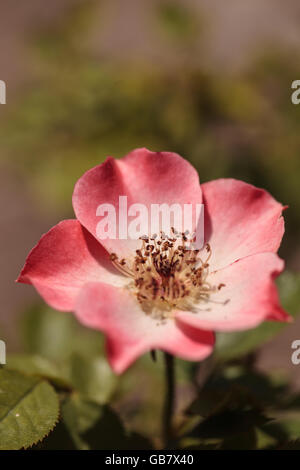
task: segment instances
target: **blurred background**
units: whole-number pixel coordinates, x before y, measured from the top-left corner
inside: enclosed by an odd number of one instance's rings
[[[300,199],[299,188],[300,166],[300,107],[291,103],[291,82],[300,78],[300,3],[296,0],[253,0],[249,1],[179,0],[53,0],[46,5],[43,0],[9,1],[0,0],[1,51],[0,56],[0,78],[7,84],[7,105],[0,105],[0,206],[1,210],[0,251],[1,262],[0,283],[1,297],[0,338],[6,340],[8,352],[36,351],[27,339],[40,325],[37,310],[45,308],[32,287],[13,284],[29,251],[45,231],[62,219],[73,217],[71,197],[74,184],[84,171],[104,160],[108,154],[119,158],[135,147],[145,146],[153,150],[175,151],[185,157],[197,168],[202,182],[219,177],[239,178],[270,191],[275,198],[290,208],[285,212],[286,233],[280,252],[285,259],[290,277],[299,272],[300,264]],[[294,387],[300,388],[300,368],[291,363],[291,341],[300,338],[300,321],[296,322],[262,347],[257,354],[256,367],[262,371],[280,370],[287,374]],[[53,337],[66,344],[68,321],[60,314],[45,315],[47,322],[40,340],[50,357],[56,347],[51,344]],[[300,296],[293,304],[294,311],[300,310]],[[284,279],[290,289],[289,278]],[[30,331],[28,317],[32,323]]]

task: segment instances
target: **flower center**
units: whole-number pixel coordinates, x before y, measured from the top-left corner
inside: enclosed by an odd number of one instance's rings
[[[158,237],[156,234],[150,237],[144,236],[140,238],[142,245],[140,249],[136,250],[136,256],[131,260],[119,259],[115,252],[111,254],[110,258],[115,267],[123,274],[133,279],[131,286],[144,311],[161,320],[172,317],[172,310],[176,309],[192,311],[194,305],[202,301],[208,301],[211,294],[225,285],[213,286],[207,281],[209,270],[209,260],[212,254],[210,246],[207,242],[202,250],[192,248],[195,240],[194,236],[188,237],[188,232],[179,233],[172,227],[172,237],[168,237],[162,231]],[[204,257],[200,256],[202,251],[206,253]]]

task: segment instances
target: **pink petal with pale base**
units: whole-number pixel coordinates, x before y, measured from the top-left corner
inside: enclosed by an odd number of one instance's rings
[[[76,220],[64,220],[47,232],[29,254],[24,267],[17,281],[33,285],[48,304],[53,308],[64,311],[73,311],[75,301],[79,291],[86,282],[104,280],[115,285],[121,286],[127,283],[128,279],[122,276],[113,266],[106,251],[96,239]]]
[[[274,253],[262,253],[244,258],[223,269],[209,275],[209,282],[214,285],[226,284],[220,290],[212,294],[207,303],[199,303],[195,313],[181,311],[176,314],[177,319],[191,326],[216,331],[229,331],[249,329],[257,326],[265,320],[272,319],[280,321],[289,321],[290,317],[280,306],[277,290],[274,283],[274,279],[283,269],[285,263]]]
[[[267,192],[244,182],[232,179],[219,179],[201,185],[203,193],[203,200],[205,212],[204,220],[205,228],[205,241],[210,243],[213,255],[210,261],[210,272],[224,267],[239,259],[253,254],[265,252],[277,252],[281,242],[284,231],[284,221],[281,214],[284,207],[279,203]]]
[[[108,203],[119,209],[119,196],[124,195],[128,197],[128,206],[134,203],[143,203],[148,209],[150,215],[150,205],[166,203],[170,205],[174,203],[185,204],[202,204],[202,195],[197,172],[189,163],[177,154],[168,152],[152,152],[146,149],[137,149],[130,153],[121,160],[116,160],[109,158],[102,164],[88,171],[80,178],[75,187],[73,195],[73,205],[76,216],[81,223],[96,237],[96,228],[100,218],[96,216],[97,207],[101,204]],[[126,257],[140,247],[139,241],[106,239],[100,241],[109,252],[114,252],[122,257]],[[153,235],[149,229],[147,235]],[[117,235],[119,225],[117,219]]]
[[[110,364],[116,373],[121,373],[127,368],[142,354],[153,349],[163,350],[187,360],[200,361],[209,355],[212,351],[214,343],[214,334],[209,331],[202,331],[185,324],[181,325],[172,319],[167,320],[164,324],[145,313],[136,299],[128,290],[101,283],[92,283],[82,288],[75,309],[75,313],[80,322],[87,326],[104,332],[107,337],[107,351]]]

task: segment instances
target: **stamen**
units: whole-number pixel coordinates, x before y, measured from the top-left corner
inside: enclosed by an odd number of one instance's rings
[[[169,237],[161,231],[159,237],[156,233],[149,237],[145,235],[140,238],[142,246],[137,250],[135,255],[130,261],[123,258],[119,260],[117,255],[113,252],[110,256],[113,265],[124,275],[132,279],[132,283],[129,284],[132,288],[145,313],[152,315],[157,319],[164,321],[171,317],[174,308],[191,311],[195,310],[195,304],[202,302],[216,302],[210,299],[211,294],[223,288],[225,284],[221,283],[217,286],[211,285],[207,280],[209,273],[209,261],[212,255],[212,251],[210,246],[207,242],[202,250],[192,248],[195,236],[194,232],[189,238],[189,231],[178,233],[173,226],[171,230],[173,236]],[[205,250],[206,254],[204,258],[199,255]]]

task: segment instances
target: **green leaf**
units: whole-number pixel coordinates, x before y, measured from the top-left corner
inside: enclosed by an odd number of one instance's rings
[[[221,450],[251,450],[256,449],[257,443],[257,437],[255,428],[250,426],[248,429],[233,436],[228,437],[224,439],[221,445],[218,449]]]
[[[299,407],[299,402],[297,396],[290,397],[290,392],[286,381],[276,375],[267,375],[240,365],[234,365],[230,364],[224,364],[210,377],[197,396],[187,409],[186,412],[188,416],[199,416],[206,417],[214,413],[224,401],[228,395],[234,393],[239,396],[234,400],[241,402],[242,397],[247,404],[261,408],[262,409],[273,410]]]
[[[300,415],[298,411],[293,413],[284,413],[269,423],[267,423],[262,427],[263,431],[272,436],[277,438],[280,442],[287,442],[287,441],[299,439],[300,431]]]
[[[73,353],[79,353],[92,356],[103,354],[103,337],[99,332],[86,328],[79,324],[72,314],[58,312],[39,304],[25,314],[24,319],[23,332],[25,347],[27,353],[40,355],[52,361],[56,361],[59,365],[65,360],[69,360]]]
[[[61,361],[59,363],[37,355],[21,354],[9,355],[7,363],[10,370],[16,370],[31,375],[37,376],[45,379],[49,381],[57,388],[71,390],[75,389],[84,397],[100,404],[108,402],[116,388],[117,381],[117,377],[112,371],[105,358],[99,357],[87,357],[74,353],[69,360]]]
[[[204,444],[201,440],[197,439],[191,439],[187,438],[181,440],[178,447],[187,451],[188,450],[217,450],[219,446],[219,442],[212,443],[208,443]]]
[[[277,447],[277,450],[300,450],[300,440],[298,439],[296,440],[290,441],[284,444]]]
[[[103,355],[103,335],[97,331],[86,328],[79,324],[72,314],[61,313],[44,306],[37,306],[25,314],[24,329],[24,339],[26,355],[10,357],[9,361],[10,367],[27,373],[39,375],[46,378],[59,387],[74,389],[86,398],[101,404],[107,403],[116,388],[117,377],[112,371]]]
[[[54,384],[57,388],[71,388],[71,383],[68,379],[68,375],[65,370],[65,367],[60,367],[54,362],[48,359],[41,356],[36,355],[24,354],[15,354],[13,355],[9,355],[7,361],[7,365],[10,370],[14,370],[30,375],[34,375],[46,379]]]
[[[107,360],[101,357],[88,358],[74,353],[71,360],[71,382],[73,387],[84,397],[99,404],[107,403],[111,397],[116,387],[117,381],[117,377],[112,371],[107,362]]]
[[[5,368],[0,368],[0,450],[15,450],[28,447],[41,440],[52,430],[58,420],[59,410],[59,404],[58,397],[52,386],[47,383],[36,378],[27,376],[15,371],[11,371]]]
[[[87,400],[74,393],[72,396],[65,401],[62,406],[62,414],[63,420],[77,448],[83,450],[96,450],[103,449],[107,450],[122,449],[149,449],[151,446],[148,440],[142,436],[135,433],[129,434],[125,429],[118,415],[108,405],[102,406]]]
[[[246,331],[231,333],[221,333],[217,334],[217,339],[215,351],[215,356],[217,360],[226,361],[251,353],[267,341],[271,339],[283,329],[286,325],[286,323],[274,322],[264,322],[259,327]],[[300,275],[286,272],[278,279],[278,284],[281,300],[284,307],[292,316],[296,316],[299,312],[300,284]]]
[[[76,447],[71,437],[69,432],[64,423],[61,420],[55,427],[53,431],[44,440],[37,443],[36,445],[32,446],[31,450],[76,450]]]
[[[215,408],[211,414],[197,425],[191,434],[198,437],[207,438],[227,438],[238,434],[247,432],[252,427],[264,424],[269,420],[261,414],[261,410],[250,402],[248,394],[244,391],[232,389]]]
[[[62,405],[62,415],[63,421],[77,449],[82,450],[86,450],[90,449],[89,443],[84,440],[83,435],[88,429],[94,425],[101,414],[102,408],[98,405],[82,398],[76,394],[72,394]]]
[[[258,430],[270,423],[270,419],[266,414],[257,396],[252,393],[252,390],[242,384],[239,379],[232,380],[228,380],[224,377],[216,377],[212,382],[207,384],[200,392],[199,396],[192,404],[187,411],[190,417],[180,438],[184,441],[197,440],[191,445],[195,448],[203,445],[212,444],[216,445],[218,449],[255,449],[258,443]]]

